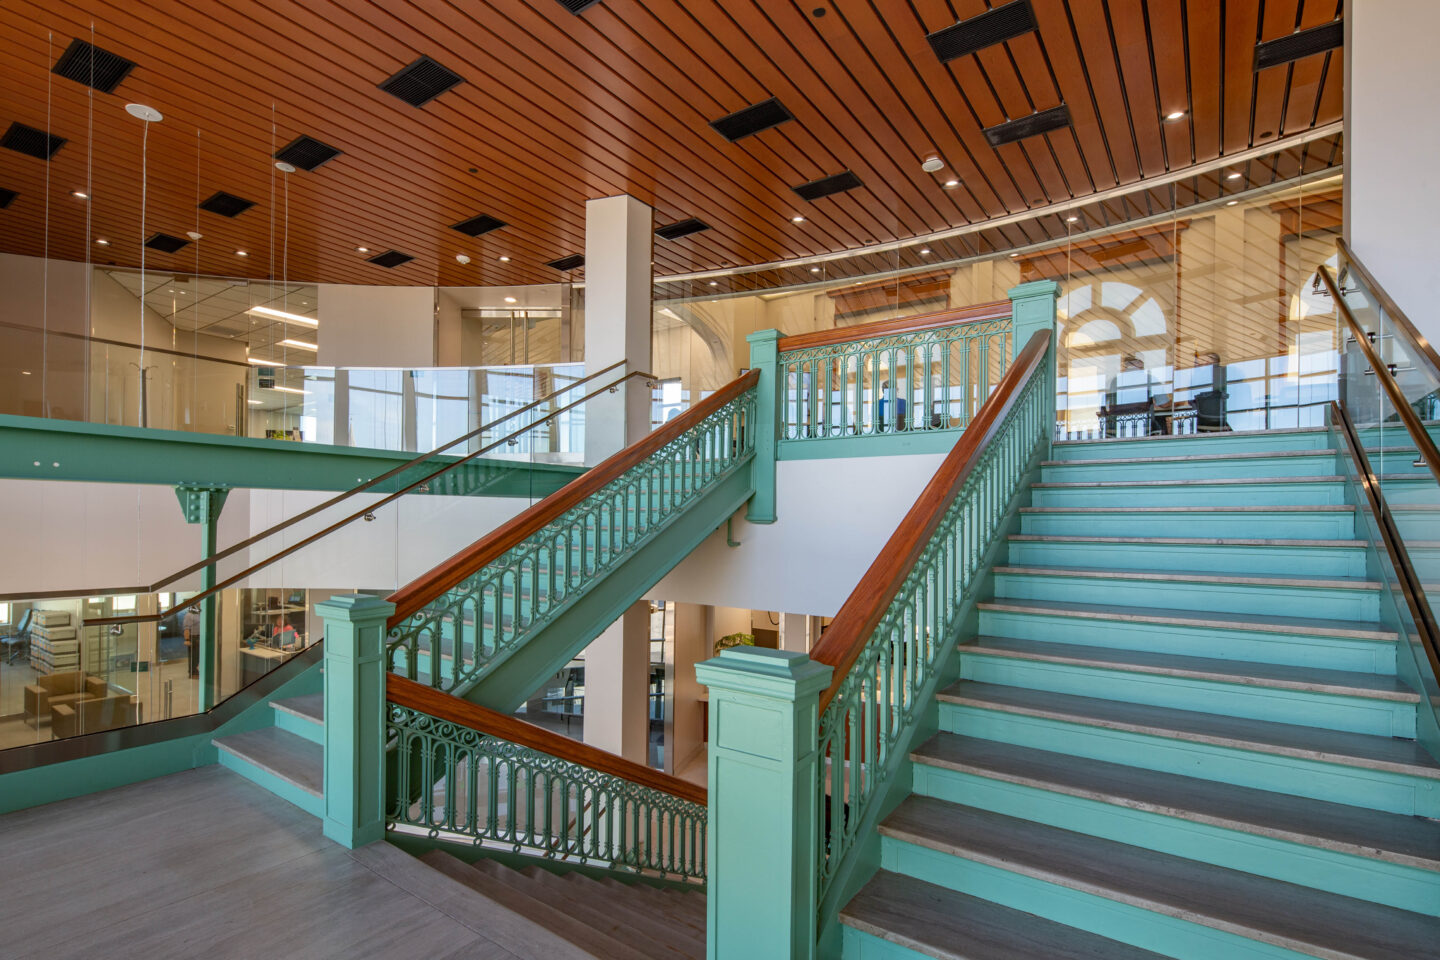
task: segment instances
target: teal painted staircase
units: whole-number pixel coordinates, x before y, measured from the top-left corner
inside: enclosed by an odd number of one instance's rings
[[[924,956],[977,960],[1142,960],[1252,960],[1305,957],[1390,960],[1440,957],[1440,763],[1416,743],[1418,696],[1397,673],[1397,635],[1382,624],[1380,585],[1367,577],[1367,556],[1326,431],[1055,444],[992,577],[993,589],[960,649],[958,681],[938,692],[931,736],[911,753],[911,792],[881,821],[879,871],[841,911],[843,955],[854,960]],[[1386,472],[1408,473],[1404,451],[1386,459]]]

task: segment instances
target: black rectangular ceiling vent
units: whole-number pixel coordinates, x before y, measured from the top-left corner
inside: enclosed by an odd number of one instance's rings
[[[862,186],[862,181],[852,172],[847,171],[818,179],[792,188],[801,198],[812,202],[821,198]]]
[[[400,70],[379,85],[380,89],[390,93],[414,107],[420,107],[463,81],[461,76],[424,55]]]
[[[59,57],[53,69],[54,73],[108,94],[116,88],[136,66],[134,62],[93,45],[76,37]]]
[[[370,258],[368,262],[387,268],[394,268],[415,259],[411,256],[392,249],[386,252]]]
[[[708,224],[696,218],[691,218],[663,226],[654,231],[657,236],[665,240],[674,241],[690,235],[710,229]]]
[[[775,97],[740,110],[710,123],[713,129],[728,140],[734,142],[795,118]]]
[[[227,217],[235,217],[254,206],[254,202],[236,196],[223,191],[219,191],[198,205],[200,209]]]
[[[505,227],[506,223],[492,216],[482,214],[453,225],[451,228],[472,237],[477,237],[486,233]]]
[[[578,14],[599,2],[599,0],[558,0],[561,6],[573,14]]]
[[[0,188],[0,209],[6,208],[15,200],[18,195],[17,191]]]
[[[1290,62],[1317,53],[1323,52],[1343,45],[1344,39],[1343,20],[1336,20],[1319,26],[1299,31],[1277,39],[1256,44],[1254,69],[1258,71],[1265,68]]]
[[[992,147],[996,147],[1066,127],[1071,124],[1067,106],[1063,103],[1055,107],[1033,113],[1029,116],[1005,122],[985,129],[984,134]]]
[[[162,233],[156,233],[146,240],[144,246],[163,252],[173,254],[189,244],[189,240]]]
[[[274,155],[275,159],[288,163],[300,169],[312,171],[340,154],[341,151],[306,135],[301,135],[280,150]]]
[[[14,121],[0,140],[0,146],[29,156],[48,161],[67,141],[65,139]]]
[[[927,35],[927,39],[940,62],[945,62],[1036,30],[1037,25],[1028,0],[1015,1],[995,8]]]
[[[578,254],[573,254],[547,263],[547,266],[561,272],[571,271],[579,268],[583,266],[585,262],[585,256]]]

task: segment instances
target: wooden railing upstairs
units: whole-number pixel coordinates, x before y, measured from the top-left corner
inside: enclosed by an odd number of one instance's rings
[[[386,741],[394,746],[386,825],[390,831],[422,830],[428,835],[477,844],[493,843],[506,850],[701,881],[705,878],[707,792],[705,788],[393,674],[387,678]]]
[[[905,431],[964,430],[1004,372],[1014,348],[1013,304],[1009,300],[909,317],[904,317],[778,338],[780,407],[778,437],[782,442],[892,435]]]
[[[680,514],[700,494],[748,463],[754,452],[757,372],[752,370],[592,469],[388,597],[396,608],[387,623],[389,669],[413,679],[425,676],[433,687],[449,690],[478,679],[491,663],[515,650],[579,596],[593,582]]]
[[[822,842],[814,869],[820,924],[834,918],[848,872],[855,870],[862,838],[873,830],[886,791],[900,768],[938,684],[956,654],[959,627],[975,601],[992,546],[999,541],[1030,473],[1047,449],[1054,426],[1054,356],[1051,331],[1043,329],[1032,336],[867,571],[809,656],[833,668],[831,684],[819,697],[817,806]]]

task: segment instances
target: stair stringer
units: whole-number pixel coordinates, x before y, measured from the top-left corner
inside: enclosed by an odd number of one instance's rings
[[[1048,449],[1040,450],[1027,468],[983,557],[981,572],[957,615],[953,629],[943,638],[941,662],[917,697],[927,706],[901,749],[891,752],[888,769],[882,772],[880,793],[860,822],[857,835],[862,838],[837,870],[827,893],[817,908],[817,957],[840,957],[842,953],[840,911],[879,870],[881,862],[880,823],[913,792],[913,751],[939,732],[939,708],[936,693],[960,679],[960,640],[978,633],[978,603],[993,596],[993,567],[1007,554],[1009,537],[1021,531],[1021,508],[1031,504],[1031,484],[1039,478],[1041,462],[1049,457]]]
[[[585,586],[566,606],[513,650],[492,662],[482,677],[451,692],[467,700],[507,714],[515,711],[539,686],[573,658],[704,541],[755,494],[749,464],[742,464],[687,505],[684,510],[618,563]]]

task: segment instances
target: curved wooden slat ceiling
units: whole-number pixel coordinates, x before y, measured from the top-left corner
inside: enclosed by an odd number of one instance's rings
[[[0,35],[0,129],[18,121],[68,139],[51,163],[0,149],[0,186],[19,195],[0,215],[0,251],[138,266],[144,234],[201,232],[205,239],[171,256],[146,250],[146,263],[159,269],[341,283],[525,284],[565,279],[544,262],[583,251],[585,200],[624,192],[655,205],[657,226],[697,216],[713,228],[675,242],[655,241],[656,274],[664,275],[835,252],[927,233],[1084,196],[1301,133],[1341,117],[1343,68],[1339,49],[1255,73],[1253,45],[1339,17],[1342,0],[1031,0],[1039,30],[942,64],[925,35],[986,10],[986,0],[605,0],[576,16],[553,0],[8,0]],[[56,58],[76,36],[138,63],[111,95],[50,73]],[[423,53],[460,74],[466,81],[418,109],[378,89],[378,84]],[[796,119],[732,144],[713,131],[708,122],[774,96]],[[993,149],[982,130],[1065,102],[1072,127]],[[314,172],[276,174],[271,154],[303,133],[344,151]],[[856,172],[865,186],[809,204],[790,188],[844,169]],[[196,210],[217,189],[257,202],[234,220]],[[509,225],[477,239],[449,226],[483,212]],[[122,109],[130,101],[152,105],[166,116],[148,132]],[[394,248],[416,258],[395,270],[368,264],[365,257]],[[1006,227],[1011,245],[1044,241],[1042,224]],[[921,171],[920,159],[933,152],[948,163],[937,175]],[[141,223],[142,156],[146,164],[144,232]]]

